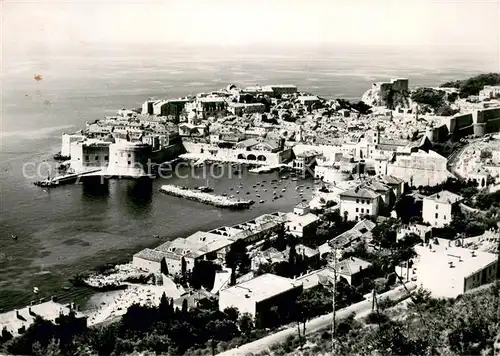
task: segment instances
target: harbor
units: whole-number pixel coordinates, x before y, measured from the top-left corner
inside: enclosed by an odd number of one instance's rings
[[[109,184],[94,190],[92,185],[62,185],[55,189],[41,189],[26,180],[20,192],[25,196],[26,203],[14,205],[17,209],[3,213],[2,220],[21,210],[30,217],[27,221],[16,221],[3,225],[9,237],[0,241],[0,309],[7,310],[29,304],[33,296],[33,285],[41,288],[38,296],[47,297],[55,294],[64,302],[75,302],[85,307],[89,298],[97,289],[86,286],[73,287],[68,280],[79,273],[91,270],[105,262],[121,261],[126,263],[136,251],[197,231],[245,221],[260,215],[277,211],[289,211],[304,199],[311,199],[315,185],[309,180],[281,179],[279,172],[250,174],[247,168],[242,166],[238,175],[233,173],[231,164],[214,163],[195,168],[180,166],[177,174],[167,178],[160,177],[150,182],[137,180],[110,180]],[[209,186],[216,195],[256,201],[249,209],[222,209],[186,199],[177,198],[160,192],[161,187],[166,184],[184,186],[194,191],[203,186]],[[213,169],[217,177],[205,176],[203,171]],[[14,286],[7,283],[14,278],[19,281]],[[43,229],[38,228],[48,223],[52,227]],[[300,185],[308,186],[312,189],[301,188],[296,189]],[[50,209],[42,208],[50,203]]]

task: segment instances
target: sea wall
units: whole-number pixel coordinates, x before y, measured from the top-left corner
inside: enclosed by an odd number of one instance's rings
[[[204,193],[197,190],[187,189],[180,187],[172,185],[163,185],[160,190],[162,192],[166,194],[187,199],[222,208],[241,209],[246,209],[250,207],[254,202],[253,201],[239,200],[228,198],[223,196],[219,196],[214,194]]]

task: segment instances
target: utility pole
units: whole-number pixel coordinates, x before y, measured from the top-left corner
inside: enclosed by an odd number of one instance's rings
[[[336,350],[335,346],[336,346],[335,340],[336,322],[336,295],[337,273],[337,249],[336,245],[333,249],[333,256],[330,260],[333,264],[334,276],[332,286],[333,286],[332,293],[332,313],[331,336],[331,348],[332,356],[334,356]]]

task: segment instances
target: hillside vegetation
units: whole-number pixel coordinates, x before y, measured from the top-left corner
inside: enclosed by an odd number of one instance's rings
[[[432,299],[426,291],[420,289],[416,293],[402,318],[391,319],[383,310],[373,313],[362,322],[355,320],[354,316],[337,324],[337,353],[343,355],[353,354],[364,355],[493,355],[495,341],[500,343],[500,285],[498,283],[472,294],[464,295],[456,299]],[[328,330],[310,335],[302,348],[298,337],[292,337],[284,345],[276,345],[264,355],[327,355],[331,350],[331,336]]]
[[[464,80],[459,80],[447,82],[441,85],[441,87],[454,88],[459,89],[459,93],[461,98],[465,98],[471,95],[478,95],[479,91],[482,90],[485,85],[500,85],[500,73],[489,73],[487,74],[483,74]]]

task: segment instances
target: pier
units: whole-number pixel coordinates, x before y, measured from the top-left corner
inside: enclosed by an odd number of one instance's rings
[[[162,192],[166,194],[187,199],[192,200],[222,208],[241,209],[246,209],[250,207],[255,201],[249,200],[238,200],[225,197],[213,194],[200,192],[199,190],[190,189],[172,185],[163,185],[160,190]]]
[[[77,182],[81,177],[96,174],[101,171],[100,167],[99,169],[90,170],[85,172],[77,173],[72,173],[45,179],[45,180],[33,182],[36,186],[45,187],[54,187],[65,184],[71,184]]]
[[[274,165],[272,166],[262,166],[254,168],[249,170],[249,173],[253,173],[257,174],[264,173],[269,173],[273,171],[275,171],[279,169],[283,166],[287,166],[285,165]]]

